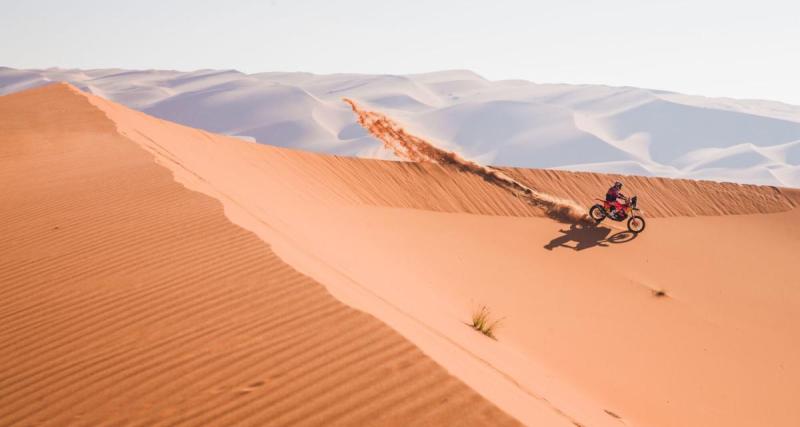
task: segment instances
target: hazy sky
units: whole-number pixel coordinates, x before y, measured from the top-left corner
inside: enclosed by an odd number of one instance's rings
[[[431,0],[427,1],[335,0],[243,0],[214,1],[192,0],[130,1],[98,0],[0,0],[0,65],[22,68],[66,67],[95,68],[103,67],[180,69],[231,68],[246,72],[287,71],[385,73],[409,73],[448,69],[471,69],[490,79],[522,78],[538,82],[594,83],[655,88],[702,95],[773,99],[800,105],[800,1],[613,0],[511,1]]]

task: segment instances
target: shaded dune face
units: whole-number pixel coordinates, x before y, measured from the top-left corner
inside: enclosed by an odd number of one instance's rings
[[[0,424],[150,424],[229,425],[350,424],[511,425],[517,423],[451,375],[386,325],[335,300],[324,288],[281,261],[261,239],[229,222],[218,201],[177,184],[168,170],[154,163],[152,156],[119,134],[105,115],[66,85],[55,85],[0,98],[0,291],[3,296],[0,321]]]

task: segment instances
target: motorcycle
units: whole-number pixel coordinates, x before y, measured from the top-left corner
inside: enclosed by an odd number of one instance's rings
[[[637,208],[637,196],[633,196],[625,201],[627,203],[618,203],[617,208],[613,212],[611,209],[613,202],[600,199],[594,199],[604,203],[594,205],[590,208],[589,213],[590,217],[598,223],[602,222],[606,218],[620,222],[627,219],[627,227],[630,232],[638,234],[644,230],[646,224],[644,218],[640,215],[641,210]]]

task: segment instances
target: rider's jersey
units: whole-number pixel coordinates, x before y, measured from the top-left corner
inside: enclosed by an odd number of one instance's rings
[[[606,201],[611,202],[615,202],[620,195],[620,192],[617,188],[612,186],[608,191],[606,195]]]

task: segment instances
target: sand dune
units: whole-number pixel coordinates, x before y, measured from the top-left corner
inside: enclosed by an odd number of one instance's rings
[[[0,173],[2,181],[0,289],[3,295],[0,326],[0,425],[220,424],[284,425],[357,424],[515,424],[512,419],[453,377],[386,325],[335,300],[324,288],[284,263],[256,236],[228,222],[218,201],[182,187],[138,145],[118,134],[113,123],[72,87],[52,86],[0,98]]]
[[[68,81],[85,91],[164,119],[214,132],[245,137],[267,144],[331,154],[387,159],[393,155],[381,149],[357,124],[339,98],[349,97],[369,109],[384,112],[405,123],[409,131],[423,136],[448,150],[459,152],[464,158],[485,164],[724,181],[770,185],[800,187],[800,164],[797,158],[780,152],[800,139],[800,107],[776,102],[699,97],[650,89],[593,85],[538,84],[521,80],[490,81],[470,71],[454,70],[410,75],[316,74],[275,72],[248,74],[233,70],[200,70],[188,72],[161,70],[22,70],[0,67],[0,94],[11,93],[55,81]]]
[[[257,422],[359,423],[387,410],[390,421],[459,424],[503,424],[505,413],[527,425],[604,426],[717,426],[789,425],[800,416],[794,401],[800,389],[800,344],[795,343],[800,295],[793,266],[800,243],[800,193],[792,189],[626,176],[626,189],[639,195],[649,221],[647,232],[635,237],[610,224],[599,227],[570,226],[547,219],[538,207],[475,174],[448,164],[391,162],[321,155],[252,143],[166,122],[62,85],[0,98],[4,125],[2,167],[5,198],[14,201],[3,208],[3,231],[13,245],[3,246],[2,284],[11,297],[0,332],[3,342],[21,342],[20,350],[2,352],[3,382],[16,388],[0,398],[2,420],[34,421],[40,417],[65,422],[81,414],[89,425],[100,420]],[[501,172],[528,187],[587,206],[615,177],[602,174],[504,168]],[[473,309],[485,303],[503,321],[495,342],[465,326]],[[357,310],[344,307],[319,287]]]

